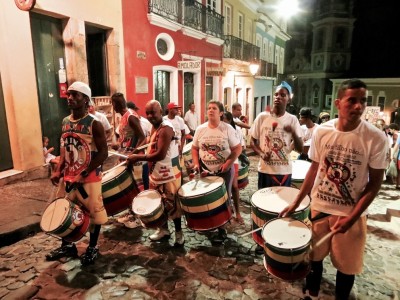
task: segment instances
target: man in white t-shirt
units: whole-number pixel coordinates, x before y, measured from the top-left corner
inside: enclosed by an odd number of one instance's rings
[[[240,128],[249,129],[252,127],[241,121],[240,118],[242,115],[242,108],[241,104],[236,102],[237,103],[232,104],[232,109],[233,121],[236,123],[234,124],[240,127]]]
[[[197,114],[195,111],[195,105],[193,102],[189,104],[189,110],[185,113],[184,120],[187,126],[189,127],[190,133],[193,136],[196,129],[199,125],[199,119]]]
[[[312,134],[315,129],[316,129],[318,125],[313,122],[313,113],[311,108],[307,107],[303,107],[300,111],[299,116],[299,120],[303,134],[303,144],[304,142],[303,152],[299,155],[298,159],[310,161],[308,157],[308,151],[310,147]]]
[[[100,112],[96,111],[94,103],[90,98],[89,105],[89,113],[94,116],[97,120],[101,122],[104,128],[106,135],[107,142],[108,141],[110,141],[112,132],[112,129],[110,124],[105,114]]]
[[[181,155],[182,157],[182,151],[185,140],[185,130],[184,121],[179,115],[179,111],[182,107],[173,102],[169,103],[168,103],[167,107],[168,111],[168,115],[164,116],[163,119],[171,122],[174,128],[175,132],[176,143],[178,144],[180,157]]]
[[[291,186],[292,163],[290,156],[292,142],[294,149],[301,154],[303,150],[303,143],[302,138],[303,134],[297,117],[286,112],[286,108],[291,96],[291,87],[285,81],[275,89],[273,107],[271,112],[261,112],[256,118],[251,128],[251,145],[256,154],[260,156],[258,167],[258,189],[274,186]]]
[[[355,274],[361,274],[363,266],[363,257],[366,240],[367,227],[366,220],[367,208],[373,201],[381,186],[384,173],[389,161],[389,147],[387,139],[383,132],[360,118],[367,104],[367,87],[363,81],[356,79],[351,79],[343,82],[338,90],[338,97],[335,101],[335,105],[338,110],[338,119],[334,119],[320,125],[313,134],[309,154],[312,163],[299,193],[292,204],[283,210],[280,215],[287,216],[294,212],[306,195],[311,195],[311,217],[312,223],[313,245],[324,237],[330,238],[318,247],[314,247],[310,257],[311,261],[311,271],[307,277],[304,289],[310,299],[317,299],[323,272],[323,260],[329,253],[333,265],[337,269],[336,280],[335,299],[348,299],[355,280]]]

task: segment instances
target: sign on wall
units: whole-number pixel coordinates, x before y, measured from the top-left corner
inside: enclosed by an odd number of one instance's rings
[[[379,119],[380,107],[378,106],[367,106],[364,111],[363,115],[360,117],[370,123],[374,123]]]
[[[141,94],[148,93],[148,78],[146,77],[142,77],[136,76],[135,79],[135,86],[136,94]]]
[[[201,70],[201,61],[178,61],[177,66],[178,70],[182,71],[197,70]]]

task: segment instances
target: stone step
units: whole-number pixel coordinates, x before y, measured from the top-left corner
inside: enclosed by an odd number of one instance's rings
[[[400,200],[396,200],[398,201],[395,201],[389,205],[388,204],[387,210],[387,214],[391,216],[392,217],[400,217]]]

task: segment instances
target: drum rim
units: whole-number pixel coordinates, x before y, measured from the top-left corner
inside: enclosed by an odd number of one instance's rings
[[[72,202],[72,201],[65,197],[60,197],[55,199],[50,203],[48,204],[43,213],[42,216],[40,223],[39,223],[41,230],[47,233],[51,233],[59,231],[62,227],[67,226],[64,224],[65,220],[69,219],[72,214],[72,212],[71,208],[72,208],[71,204],[76,204]],[[45,230],[42,225],[43,217],[44,213],[53,203],[57,201],[58,200],[66,200],[69,205],[68,206],[68,211],[64,218],[64,219],[60,220],[62,221],[57,227],[52,230]],[[72,224],[72,220],[71,223],[69,226]]]
[[[117,177],[118,177],[125,173],[126,172],[130,173],[129,172],[126,166],[118,166],[118,167],[111,171],[112,172],[107,172],[107,173],[102,175],[102,185],[108,183]],[[109,179],[103,181],[104,178],[105,180],[105,176],[109,175],[107,174],[111,174],[115,171],[122,168],[123,170],[123,171],[117,174],[113,177]],[[105,170],[104,172],[106,172]]]
[[[224,178],[222,178],[218,176],[209,176],[205,178],[207,178],[216,177],[222,180],[221,185],[212,190],[205,193],[200,194],[196,195],[188,196],[181,195],[180,191],[183,190],[183,187],[185,184],[180,187],[177,193],[178,197],[185,198],[185,199],[196,198],[200,195],[207,195],[211,193],[216,191],[218,189],[222,187],[225,183],[223,179]],[[216,182],[214,181],[209,184]],[[225,185],[225,190],[227,190],[226,187]],[[220,180],[216,179],[217,180],[219,181]]]
[[[139,216],[145,217],[153,215],[151,213],[145,214],[139,214],[136,212],[135,211],[133,207],[136,198],[137,198],[142,194],[150,193],[156,192],[159,196],[160,203],[159,204],[152,212],[159,211],[161,207],[163,211],[164,209],[164,207],[161,194],[156,190],[152,189],[148,189],[141,192],[134,197],[132,201],[131,208],[133,213],[140,218]]]

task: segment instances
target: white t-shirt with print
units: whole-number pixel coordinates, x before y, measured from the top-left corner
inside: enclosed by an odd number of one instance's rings
[[[312,202],[312,208],[319,211],[335,215],[348,216],[358,201],[360,196],[369,180],[369,175],[368,168],[381,169],[386,169],[389,162],[388,158],[389,148],[387,138],[383,132],[367,122],[362,120],[358,127],[352,131],[348,132],[339,131],[334,127],[339,119],[334,119],[320,125],[315,131],[309,152],[310,159],[319,163],[318,171],[311,194]]]
[[[231,153],[231,148],[239,145],[240,143],[236,130],[230,125],[221,121],[217,128],[209,128],[207,122],[198,126],[193,139],[193,146],[199,148],[199,158],[209,171],[213,172],[217,172],[225,162]]]
[[[299,138],[304,137],[298,120],[295,116],[285,112],[283,116],[279,117],[272,116],[269,112],[261,112],[255,119],[250,131],[253,138],[258,140],[261,150],[265,153],[271,152],[271,158],[267,162],[260,158],[258,166],[258,170],[260,173],[280,175],[288,174],[292,174],[292,163],[290,157],[290,153],[291,151],[290,146],[292,139],[292,134],[284,131],[283,127],[287,125],[292,127]],[[273,129],[274,122],[277,126]]]
[[[301,128],[303,132],[303,140],[304,146],[310,146],[311,142],[311,139],[313,131],[319,126],[318,124],[314,124],[314,126],[310,128],[309,128],[305,125],[301,125]]]

